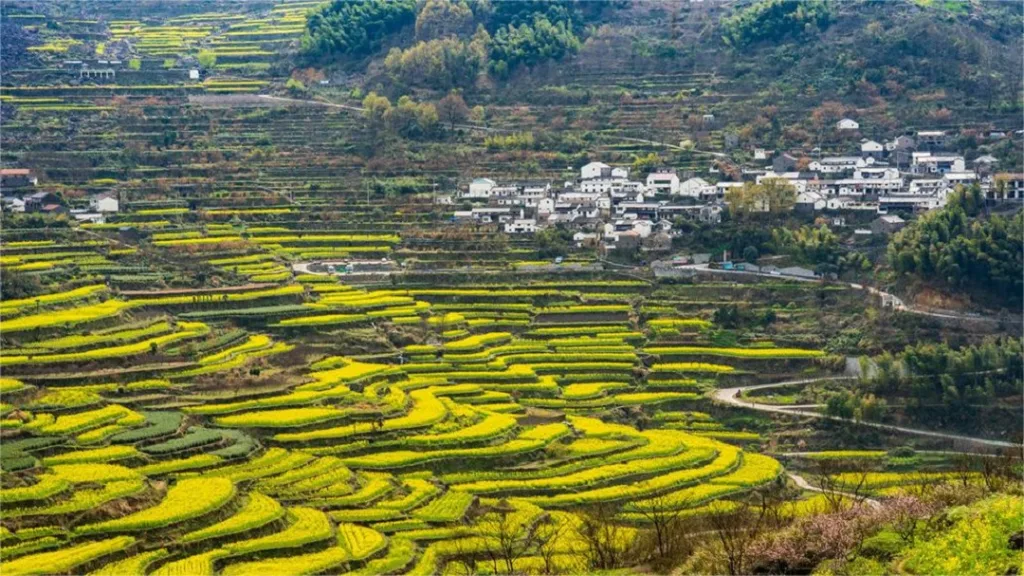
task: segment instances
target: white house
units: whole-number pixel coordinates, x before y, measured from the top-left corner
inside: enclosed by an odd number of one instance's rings
[[[899,193],[903,186],[903,180],[899,178],[892,179],[888,178],[850,178],[837,180],[838,194],[841,196],[871,194],[888,194]]]
[[[593,178],[599,178],[603,176],[610,176],[611,169],[609,165],[599,162],[591,162],[581,168],[581,179],[585,180]]]
[[[724,196],[730,188],[742,188],[745,184],[742,182],[719,182],[715,185],[716,189],[717,196]]]
[[[116,195],[109,193],[104,193],[94,196],[89,199],[90,209],[94,212],[106,213],[119,211],[119,202]]]
[[[998,164],[998,159],[991,155],[986,154],[978,157],[971,162],[978,169],[989,169],[997,164]]]
[[[606,194],[610,194],[616,187],[620,188],[624,180],[611,178],[597,177],[598,178],[585,179],[580,182],[580,190],[585,193]]]
[[[856,156],[845,156],[843,157],[827,157],[811,162],[808,167],[811,171],[827,174],[830,173],[838,173],[852,171],[857,168],[866,166],[875,163],[873,158],[864,159]]]
[[[15,197],[4,197],[2,200],[4,206],[10,211],[16,213],[25,213],[25,203],[23,199]]]
[[[696,198],[707,195],[714,195],[716,190],[715,186],[711,185],[706,180],[696,177],[687,180],[679,185],[678,190],[679,195]]]
[[[940,147],[945,146],[948,140],[948,137],[945,131],[941,130],[926,130],[916,132],[916,141],[918,145],[926,147]]]
[[[616,167],[611,170],[611,177],[617,179],[628,179],[629,173],[629,169],[625,167]]]
[[[853,177],[859,179],[895,179],[900,178],[899,170],[895,168],[880,166],[882,167],[861,167],[855,170]]]
[[[861,147],[861,151],[863,155],[878,156],[882,154],[885,148],[882,144],[872,140],[867,140],[862,142]]]
[[[551,198],[545,198],[538,201],[536,208],[538,215],[545,215],[550,214],[554,212],[555,204],[555,200]]]
[[[678,194],[680,181],[674,170],[670,169],[660,169],[649,174],[646,181],[646,185],[648,189],[656,193],[673,194]]]
[[[935,173],[944,174],[950,172],[965,172],[965,161],[962,156],[949,154],[933,154],[929,152],[915,152],[912,154],[911,171],[918,174],[924,174]]]
[[[908,190],[908,194],[915,195],[935,195],[941,190],[947,187],[948,183],[942,178],[936,179],[915,179],[910,181]]]
[[[826,205],[826,202],[822,195],[816,192],[804,192],[797,195],[795,208],[799,210],[814,211],[819,211],[824,209]]]
[[[599,233],[590,232],[592,233],[584,232],[576,232],[573,237],[573,239],[577,247],[582,247],[586,244],[596,244],[599,239]]]
[[[979,180],[977,173],[970,171],[963,172],[948,172],[943,175],[943,179],[948,183],[950,188],[953,188],[958,185],[969,186]]]
[[[486,198],[490,196],[490,191],[496,186],[496,182],[488,178],[476,178],[469,184],[469,191],[466,197],[471,198]]]
[[[846,130],[859,130],[859,123],[849,118],[845,118],[838,121],[836,125],[837,130],[845,131]]]
[[[200,76],[199,70],[197,69],[190,69],[189,72],[189,79],[192,80],[199,80]]]
[[[632,222],[632,229],[642,238],[646,238],[651,235],[653,228],[653,224],[650,220],[644,219],[638,219]]]
[[[531,234],[536,232],[537,228],[537,223],[536,219],[517,218],[508,223],[504,224],[504,231],[509,234]]]
[[[913,138],[905,135],[901,135],[885,143],[885,149],[890,152],[897,151],[903,151],[913,149],[916,144]]]

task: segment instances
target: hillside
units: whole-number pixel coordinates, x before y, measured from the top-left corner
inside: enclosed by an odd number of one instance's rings
[[[1021,563],[1022,279],[1024,275],[1023,9],[1019,4],[952,0],[870,1],[299,0],[6,0],[0,11],[0,575],[245,576],[799,574],[1012,574]]]

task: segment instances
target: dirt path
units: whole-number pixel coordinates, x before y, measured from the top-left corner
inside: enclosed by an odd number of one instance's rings
[[[786,471],[787,476],[800,488],[804,490],[820,493],[825,493],[825,491],[811,484],[801,476],[795,473]],[[855,502],[859,500],[874,508],[880,508],[881,504],[878,500],[843,492],[836,492],[836,494],[846,497]]]

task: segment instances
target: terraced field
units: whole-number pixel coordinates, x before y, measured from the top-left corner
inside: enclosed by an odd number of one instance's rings
[[[714,327],[702,293],[748,289],[724,284],[668,290],[640,281],[578,275],[516,283],[490,279],[485,265],[476,281],[418,283],[414,274],[398,285],[352,285],[335,276],[293,273],[290,262],[327,253],[392,250],[405,241],[398,235],[333,231],[302,233],[262,212],[235,213],[235,224],[188,225],[174,214],[136,211],[118,217],[126,223],[169,217],[146,246],[121,246],[113,229],[93,229],[88,242],[13,240],[4,267],[45,260],[81,285],[35,299],[4,301],[2,490],[5,572],[197,573],[440,572],[450,563],[495,552],[512,518],[523,536],[557,532],[561,568],[580,571],[591,565],[573,530],[587,507],[613,505],[628,538],[644,530],[644,510],[655,502],[700,514],[710,502],[738,497],[781,476],[777,460],[742,448],[759,434],[725,427],[700,411],[717,383],[834,370],[836,360],[818,349],[762,342],[722,347],[708,341]],[[87,265],[65,268],[55,256],[71,248],[108,257],[114,250],[172,261],[184,254],[239,280],[240,286],[197,290],[125,290],[98,282]],[[394,343],[361,352],[333,343],[348,334],[413,334],[416,343]],[[522,565],[540,563],[540,549],[523,549]],[[646,414],[643,428],[625,414]]]
[[[358,107],[375,72],[326,76],[296,57],[314,0],[246,3],[146,3],[109,3],[102,19],[67,18],[77,9],[16,1],[0,15],[5,34],[30,38],[16,69],[3,70],[2,166],[28,167],[77,216],[95,193],[116,193],[121,208],[97,222],[77,222],[71,214],[2,216],[0,274],[17,295],[0,302],[0,574],[188,575],[589,574],[647,565],[650,554],[615,563],[601,555],[649,548],[665,517],[682,520],[682,533],[708,534],[706,520],[780,493],[779,517],[791,519],[954,485],[966,492],[987,482],[979,473],[957,473],[948,454],[890,452],[883,437],[851,442],[844,430],[715,405],[715,388],[835,376],[850,370],[854,355],[880,353],[906,334],[937,342],[946,334],[938,323],[906,324],[894,311],[876,310],[846,284],[790,282],[771,278],[748,284],[707,277],[658,282],[647,268],[612,264],[587,247],[557,260],[535,238],[450,222],[454,207],[437,202],[469,178],[566,180],[585,156],[621,164],[669,161],[682,176],[706,173],[711,156],[673,144],[688,135],[682,121],[717,113],[727,126],[701,127],[692,145],[718,151],[753,108],[784,98],[775,93],[720,92],[724,79],[692,55],[667,58],[656,75],[636,56],[610,65],[601,53],[638,51],[646,29],[631,22],[618,40],[597,29],[559,75],[509,81],[507,94],[466,96],[482,103],[470,125],[453,124],[428,137],[380,137]],[[1003,126],[1010,113],[950,100],[953,112],[971,112],[984,130]],[[809,84],[793,102],[773,109],[778,119],[802,122],[815,95]],[[524,150],[488,146],[493,133],[535,132],[540,145]],[[708,29],[702,21],[672,16],[672,34],[697,40]],[[668,14],[640,3],[629,17],[660,23]],[[894,325],[891,334],[865,333],[880,314]],[[825,135],[822,153],[840,153],[848,143]],[[818,471],[832,493],[798,481]],[[729,306],[743,312],[742,322],[719,313]],[[973,323],[956,336],[980,341]]]

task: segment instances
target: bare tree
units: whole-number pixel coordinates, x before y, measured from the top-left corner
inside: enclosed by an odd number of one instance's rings
[[[766,519],[766,510],[762,508],[756,508],[745,502],[739,508],[713,507],[705,517],[707,525],[714,537],[721,546],[727,568],[730,575],[738,575],[747,573],[747,565],[753,543],[760,537],[764,530]]]
[[[989,457],[981,457],[980,473],[985,486],[988,491],[993,492],[1004,490],[1011,483],[1020,483],[1022,479],[1019,471],[1022,455],[1019,448],[1008,448],[1003,450],[999,454]]]
[[[556,561],[556,557],[560,550],[563,537],[568,529],[566,524],[557,521],[549,518],[548,522],[534,530],[534,539],[536,542],[536,550],[537,556],[543,561],[543,574],[550,575],[555,575],[561,573]]]
[[[985,456],[969,453],[958,453],[952,459],[953,472],[960,483],[964,488],[968,487],[973,479],[977,477],[978,471],[981,468],[979,460]]]
[[[479,523],[482,535],[487,544],[486,553],[490,559],[495,573],[514,574],[516,561],[535,547],[533,527],[525,523],[521,515],[515,513],[515,509],[503,501],[496,510]]]
[[[817,462],[815,471],[811,482],[823,496],[826,502],[828,512],[839,512],[846,508],[847,501],[852,501],[852,505],[858,505],[866,499],[865,489],[870,468],[862,463],[843,464],[842,462],[830,459],[822,459]],[[847,475],[841,480],[839,475],[845,471]]]
[[[626,542],[626,529],[615,521],[619,509],[612,504],[602,503],[586,509],[581,515],[581,521],[576,528],[579,538],[583,541],[584,547],[583,553],[591,570],[608,570],[626,565],[631,557],[633,549],[632,542]]]
[[[651,529],[644,532],[640,548],[656,571],[666,571],[678,565],[693,552],[695,545],[695,531],[683,521],[683,511],[691,505],[687,502],[674,501],[664,494],[646,500],[636,505],[637,512]]]

